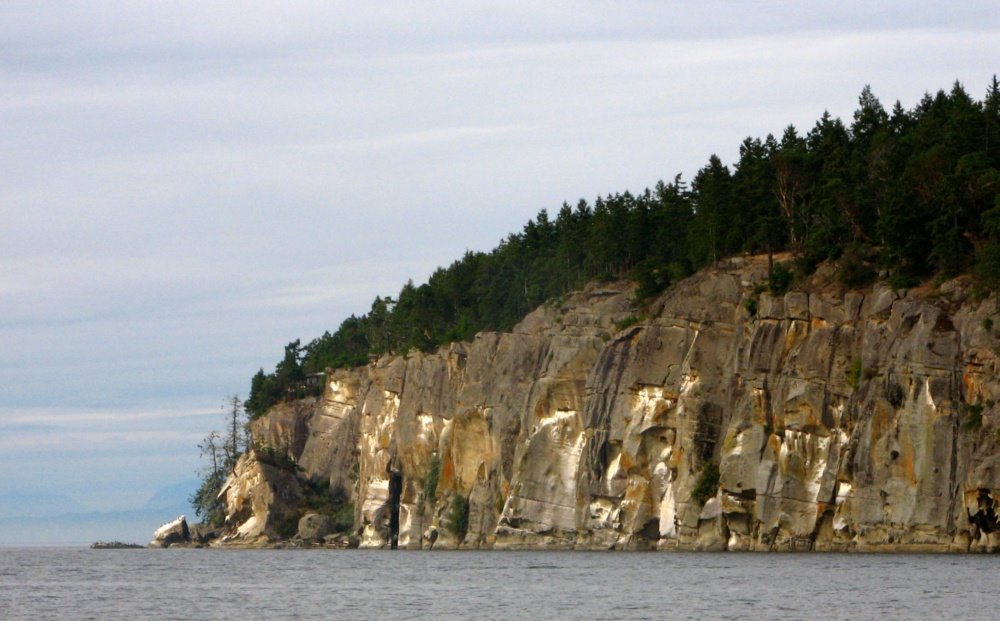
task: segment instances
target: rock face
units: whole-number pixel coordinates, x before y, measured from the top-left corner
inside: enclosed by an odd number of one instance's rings
[[[996,302],[975,300],[961,279],[933,289],[896,292],[882,284],[854,292],[839,289],[828,266],[780,297],[766,293],[766,258],[732,259],[674,285],[636,319],[628,284],[598,285],[536,310],[510,333],[481,333],[470,343],[454,343],[436,352],[384,357],[367,367],[330,373],[321,398],[280,405],[252,425],[255,441],[294,460],[307,476],[347,490],[354,502],[361,547],[381,547],[395,539],[404,548],[453,547],[623,549],[834,550],[993,550],[998,544],[997,500],[1000,496],[1000,386],[997,376],[1000,342],[991,325]],[[296,486],[248,456],[226,487],[232,538],[245,540],[276,535],[268,529],[295,500]],[[455,532],[454,495],[468,499],[467,533]]]
[[[176,519],[162,526],[155,531],[152,540],[147,547],[156,548],[166,548],[174,544],[189,543],[191,539],[190,532],[185,516],[181,515]]]
[[[297,508],[302,495],[298,479],[286,469],[270,463],[270,450],[266,453],[250,451],[239,459],[234,475],[230,476],[220,493],[225,495],[226,501],[228,531],[218,542],[223,543],[237,541],[241,543],[262,544],[274,539],[290,538],[296,533],[299,518]]]

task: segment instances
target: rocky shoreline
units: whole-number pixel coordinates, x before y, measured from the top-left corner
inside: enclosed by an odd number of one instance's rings
[[[360,547],[358,538],[345,533],[331,531],[323,528],[323,516],[316,514],[308,514],[303,517],[301,528],[295,538],[285,540],[262,538],[252,540],[224,537],[221,530],[206,524],[196,523],[189,526],[183,515],[157,529],[148,545],[97,542],[90,547],[95,548],[194,548],[215,547],[259,549],[310,548],[347,549]]]

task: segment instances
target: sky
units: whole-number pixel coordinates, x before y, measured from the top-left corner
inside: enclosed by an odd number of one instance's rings
[[[1000,64],[1000,14],[994,1],[930,2],[701,1],[447,2],[57,2],[6,0],[0,4],[0,502],[43,513],[60,497],[74,510],[122,511],[141,506],[157,489],[191,479],[199,466],[197,442],[222,423],[226,396],[245,396],[256,369],[272,370],[288,342],[332,332],[347,315],[366,312],[376,295],[395,295],[409,278],[418,283],[468,250],[489,250],[541,210],[624,190],[636,192],[682,172],[688,179],[715,153],[731,164],[744,137],[779,133],[790,123],[806,131],[825,110],[848,120],[866,83],[888,108],[897,100],[911,108],[923,94],[960,82],[979,100]]]

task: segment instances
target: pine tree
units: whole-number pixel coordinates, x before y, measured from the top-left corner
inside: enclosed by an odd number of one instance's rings
[[[990,163],[993,167],[1000,168],[1000,83],[994,73],[983,103],[984,127],[984,136],[985,150]]]

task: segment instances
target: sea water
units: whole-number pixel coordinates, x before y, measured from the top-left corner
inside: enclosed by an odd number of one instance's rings
[[[824,619],[1000,619],[1000,557],[972,555],[662,553],[304,550],[98,550],[66,548],[0,548],[0,620],[165,619],[201,620],[304,619]]]

